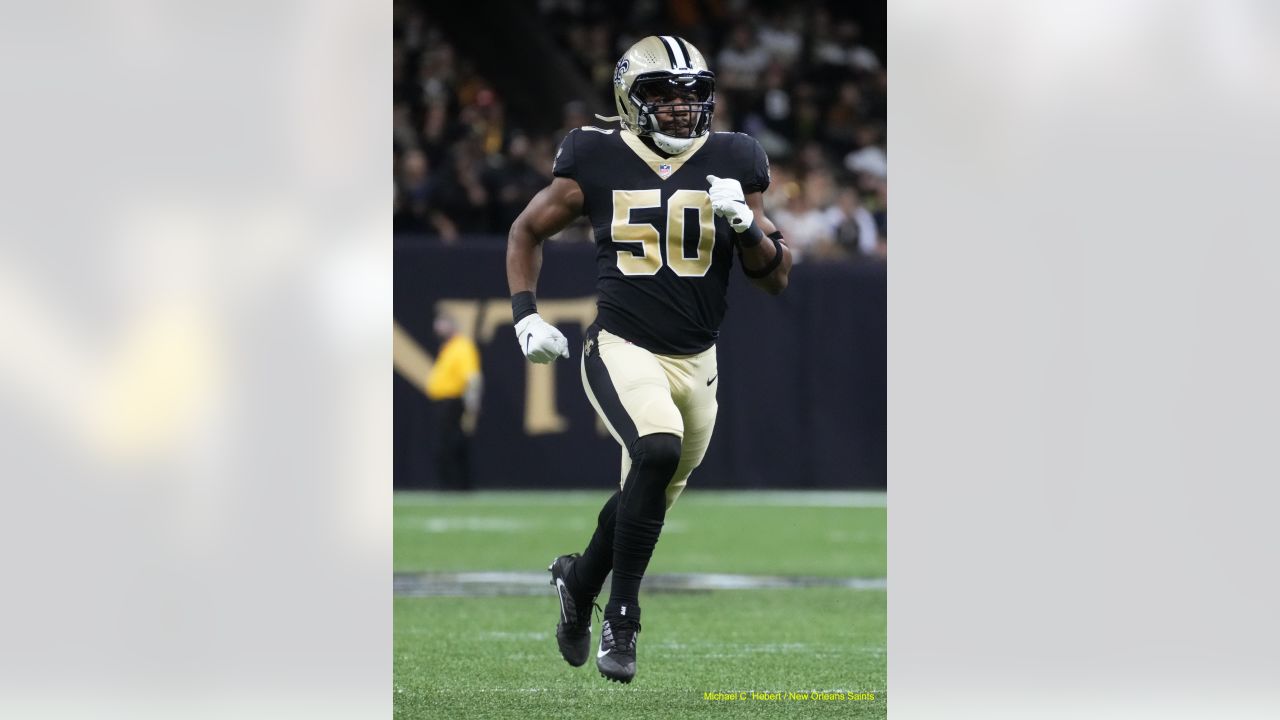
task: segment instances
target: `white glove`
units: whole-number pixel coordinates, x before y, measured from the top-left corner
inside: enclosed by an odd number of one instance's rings
[[[731,178],[719,178],[713,175],[705,176],[710,185],[709,193],[714,213],[729,220],[731,226],[735,232],[741,233],[747,230],[752,224],[754,219],[753,212],[745,202],[744,194],[740,182]]]
[[[522,350],[527,358],[534,363],[549,363],[558,356],[566,358],[570,357],[565,336],[553,326],[542,319],[536,312],[525,317],[516,324],[515,332]]]

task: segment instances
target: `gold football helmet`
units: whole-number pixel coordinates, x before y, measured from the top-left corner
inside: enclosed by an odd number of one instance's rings
[[[618,118],[624,129],[641,136],[649,136],[659,148],[676,156],[688,149],[695,139],[709,132],[715,104],[715,76],[709,69],[703,56],[693,45],[676,36],[649,36],[636,43],[618,60],[613,78],[614,94]]]

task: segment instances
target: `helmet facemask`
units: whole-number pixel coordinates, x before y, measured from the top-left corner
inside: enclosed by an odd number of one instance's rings
[[[636,110],[637,134],[650,136],[658,147],[669,154],[680,154],[689,148],[695,139],[707,133],[710,127],[715,104],[714,95],[714,74],[704,71],[682,74],[665,72],[642,75],[633,83],[629,98]]]

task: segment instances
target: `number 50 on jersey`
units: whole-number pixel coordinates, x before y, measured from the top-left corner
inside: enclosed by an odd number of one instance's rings
[[[676,275],[684,277],[704,277],[711,266],[715,235],[714,216],[709,196],[705,191],[682,189],[674,191],[667,204],[666,223],[666,263]],[[611,232],[613,242],[640,243],[639,253],[623,249],[617,252],[617,267],[625,276],[650,276],[656,274],[663,265],[662,236],[652,224],[631,222],[631,210],[661,207],[662,202],[660,189],[613,191],[613,217]],[[687,210],[697,210],[699,233],[696,254],[692,257],[686,257],[684,241]]]

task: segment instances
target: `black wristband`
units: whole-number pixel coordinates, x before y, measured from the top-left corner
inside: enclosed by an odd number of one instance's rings
[[[750,270],[743,264],[743,271],[746,276],[753,279],[759,279],[770,275],[781,263],[783,256],[783,249],[780,241],[781,233],[777,232],[769,236],[773,242],[775,250],[774,256],[768,264],[759,270]]]
[[[763,231],[759,228],[758,224],[753,221],[750,227],[737,235],[737,243],[739,247],[745,249],[754,247],[760,243],[764,238]]]
[[[766,236],[771,239],[780,241],[783,237],[782,231],[774,229],[775,231]]]
[[[527,316],[537,312],[535,297],[533,291],[525,291],[514,294],[511,299],[514,323],[518,323]]]

